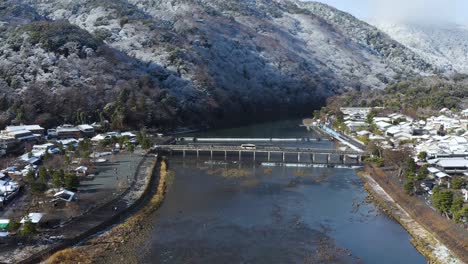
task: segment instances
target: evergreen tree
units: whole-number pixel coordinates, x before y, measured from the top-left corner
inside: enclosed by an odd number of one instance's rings
[[[464,199],[461,197],[455,197],[455,198],[452,203],[450,211],[454,214],[459,211],[462,210],[464,203]]]
[[[445,213],[447,216],[450,211],[451,211],[451,207],[453,202],[453,193],[449,190],[440,190],[442,191],[436,190],[438,191],[433,191],[432,200],[434,207],[441,213]]]
[[[54,187],[55,188],[61,188],[63,185],[63,170],[59,171],[55,171],[52,175],[52,184]]]
[[[33,224],[29,218],[23,223],[23,226],[21,230],[20,231],[20,235],[25,237],[34,235],[37,231],[35,224]]]
[[[459,177],[457,177],[452,180],[452,188],[455,189],[461,189],[465,186],[463,178]]]
[[[404,188],[407,194],[412,195],[413,195],[414,191],[414,185],[413,181],[408,181],[404,186]]]
[[[79,178],[73,173],[66,173],[64,179],[64,186],[66,189],[76,191],[80,184]]]
[[[42,183],[47,183],[48,178],[48,174],[47,169],[43,166],[42,165],[39,169],[38,174],[38,180]]]

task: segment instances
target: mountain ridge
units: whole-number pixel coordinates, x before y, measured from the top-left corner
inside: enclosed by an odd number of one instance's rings
[[[468,66],[466,62],[468,59],[468,26],[452,23],[439,21],[436,23],[416,21],[380,21],[375,19],[368,21],[386,33],[393,38],[406,46],[437,68],[440,72],[447,73],[461,73],[468,74]]]
[[[433,68],[416,54],[370,25],[334,8],[322,4],[283,0],[235,1],[176,0],[172,1],[120,0],[67,1],[61,0],[8,0],[3,6],[0,20],[8,24],[2,28],[0,77],[7,82],[0,82],[0,89],[8,105],[0,116],[0,123],[17,122],[45,122],[41,116],[47,115],[47,124],[64,121],[76,122],[78,118],[69,110],[65,111],[29,108],[22,110],[20,106],[26,103],[25,93],[38,85],[37,92],[45,96],[34,96],[46,102],[54,98],[81,97],[73,108],[89,120],[110,119],[116,128],[132,120],[132,125],[162,126],[186,124],[211,124],[245,116],[249,118],[271,112],[294,110],[310,111],[324,104],[327,97],[347,90],[382,88],[388,83],[397,79],[433,73]],[[94,48],[80,42],[80,38],[93,38],[97,43]],[[36,41],[42,37],[52,40],[54,48],[49,50],[47,42]],[[22,20],[5,12],[24,13]],[[43,27],[32,26],[33,30],[28,30],[28,24],[44,23]],[[13,73],[11,66],[17,61],[22,61]],[[26,63],[41,57],[42,64]],[[62,36],[50,31],[64,30]],[[74,60],[81,63],[79,68],[73,64]],[[76,87],[83,95],[76,95]],[[63,98],[55,102],[61,105]]]

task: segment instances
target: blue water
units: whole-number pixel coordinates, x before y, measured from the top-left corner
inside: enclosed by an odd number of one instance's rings
[[[141,254],[141,261],[145,263],[380,263],[384,264],[405,263],[427,263],[410,243],[410,236],[399,224],[382,213],[374,204],[367,201],[363,184],[354,171],[349,169],[264,167],[258,164],[229,162],[214,165],[201,160],[170,158],[170,167],[175,173],[164,203],[157,213],[153,214],[154,229]],[[206,132],[202,136],[269,137],[300,137],[311,136],[293,120],[222,131]],[[321,147],[333,147],[333,143],[318,142]],[[232,171],[242,172],[246,175],[233,177]]]

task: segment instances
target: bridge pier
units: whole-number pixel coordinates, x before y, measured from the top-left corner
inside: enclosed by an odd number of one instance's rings
[[[341,162],[345,165],[346,164],[347,156],[345,155],[341,156],[343,157],[342,160],[344,162]]]
[[[298,157],[297,155],[298,161],[299,163],[300,161],[300,154],[302,153],[298,152]]]
[[[331,154],[328,154],[327,157],[327,163],[328,165],[331,161]]]
[[[197,160],[199,157],[199,150],[198,149],[196,150]]]
[[[312,163],[315,163],[315,154],[312,154]]]
[[[283,164],[285,161],[285,152],[282,152],[282,154]]]
[[[271,152],[268,152],[268,162],[270,162]]]
[[[253,161],[256,161],[256,151],[253,151]]]
[[[184,159],[186,155],[186,151],[184,150],[183,150],[183,157]]]
[[[210,157],[212,161],[213,159],[213,150],[210,150]]]
[[[239,151],[239,161],[241,161],[241,152],[243,151]]]
[[[227,151],[225,150],[224,152],[225,156],[224,154],[225,160],[227,160]]]

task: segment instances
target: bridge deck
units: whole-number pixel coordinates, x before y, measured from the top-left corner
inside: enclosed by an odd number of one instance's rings
[[[308,137],[302,138],[208,138],[188,137],[182,137],[175,139],[179,142],[243,142],[247,143],[262,142],[277,142],[275,143],[284,142],[304,142],[325,141],[331,141],[331,139],[327,138],[312,138]]]
[[[369,154],[367,152],[351,150],[320,149],[310,148],[300,148],[282,147],[278,147],[258,146],[254,149],[249,149],[243,148],[239,146],[230,146],[208,145],[161,145],[154,147],[158,150],[177,151],[226,151],[249,152],[255,152],[259,153],[263,152],[280,153],[284,153],[323,154],[350,155],[365,156]]]

